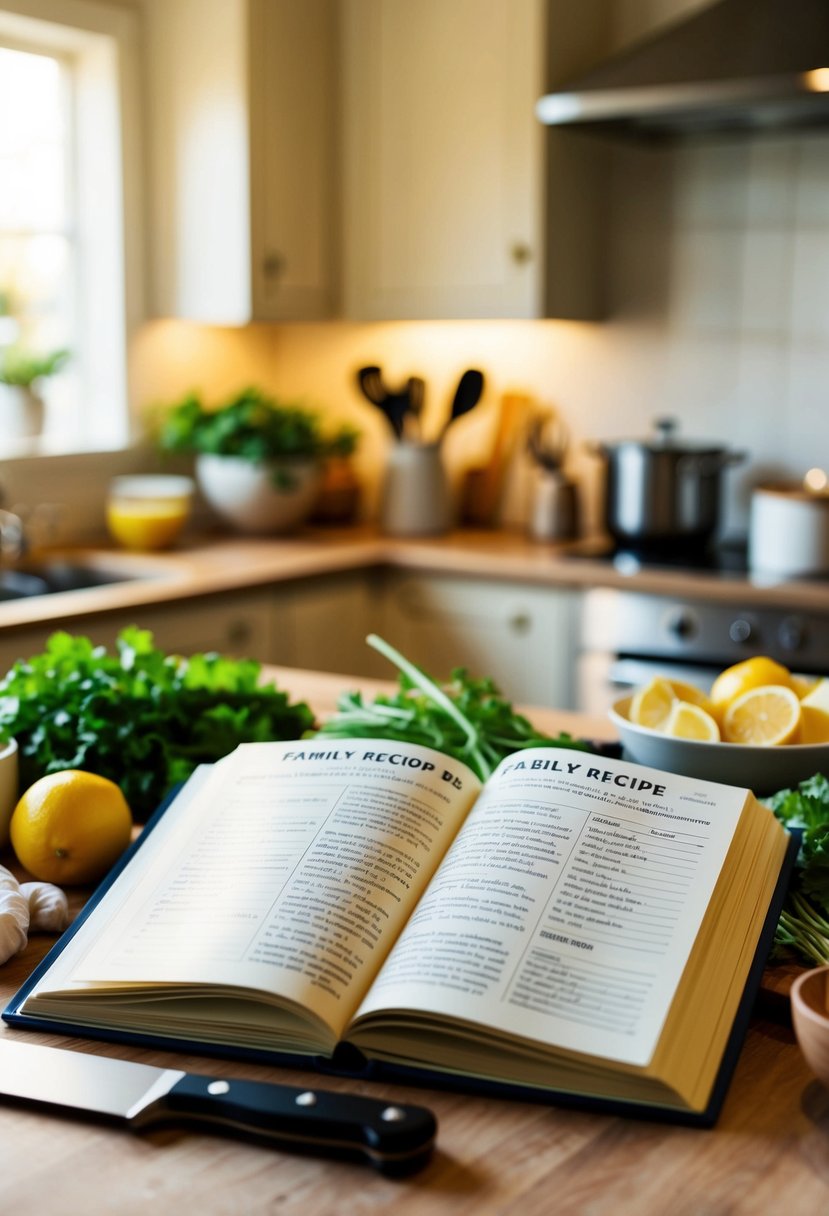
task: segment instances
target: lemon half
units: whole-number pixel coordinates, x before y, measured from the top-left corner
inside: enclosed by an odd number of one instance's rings
[[[730,703],[725,711],[723,719],[723,733],[727,742],[764,746],[779,746],[797,741],[801,722],[801,704],[794,690],[784,685],[766,685],[749,689]]]

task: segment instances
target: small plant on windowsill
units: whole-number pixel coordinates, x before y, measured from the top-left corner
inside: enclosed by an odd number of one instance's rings
[[[207,408],[195,392],[167,409],[159,424],[158,441],[163,452],[195,454],[195,473],[206,501],[226,520],[243,531],[260,533],[287,532],[305,522],[315,503],[324,459],[357,441],[351,428],[342,427],[331,436],[324,432],[320,415],[299,405],[283,403],[256,388],[248,388],[214,408]]]
[[[18,438],[35,437],[42,432],[44,417],[44,405],[39,386],[42,380],[59,372],[70,357],[70,351],[61,349],[45,354],[37,354],[15,344],[0,350],[0,426],[7,437]]]

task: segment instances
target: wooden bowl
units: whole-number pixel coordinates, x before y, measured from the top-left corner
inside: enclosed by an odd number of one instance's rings
[[[791,990],[792,1019],[797,1040],[806,1061],[812,1071],[825,1086],[829,1089],[829,966],[822,966],[804,973],[795,980]]]

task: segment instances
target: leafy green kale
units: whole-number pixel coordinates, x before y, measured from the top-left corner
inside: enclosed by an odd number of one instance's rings
[[[286,693],[260,682],[261,666],[253,660],[238,660],[211,653],[184,658],[167,655],[155,647],[152,633],[132,626],[119,634],[114,655],[85,638],[58,631],[49,640],[44,653],[16,663],[0,683],[0,734],[18,739],[21,789],[47,773],[72,768],[95,772],[118,783],[137,820],[147,818],[170,788],[187,777],[198,764],[216,761],[243,742],[298,738],[315,724],[307,704],[290,704]]]
[[[432,747],[466,763],[483,781],[488,778],[503,758],[519,749],[543,746],[562,746],[588,751],[589,747],[564,732],[553,738],[538,732],[525,717],[516,712],[490,678],[474,679],[462,668],[454,669],[448,684],[440,685],[381,638],[371,634],[366,641],[399,668],[398,690],[392,695],[379,695],[367,704],[359,692],[344,693],[338,700],[338,711],[323,724],[316,735],[337,738],[370,737],[417,743]]]

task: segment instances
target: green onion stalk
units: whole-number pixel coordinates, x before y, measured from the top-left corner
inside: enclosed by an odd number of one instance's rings
[[[588,746],[563,732],[555,738],[540,733],[502,697],[491,679],[472,679],[463,668],[454,669],[450,683],[443,687],[378,635],[370,634],[366,642],[397,667],[400,674],[398,691],[393,695],[376,697],[372,703],[365,703],[360,692],[348,692],[338,698],[338,711],[321,726],[316,736],[385,738],[422,744],[462,760],[485,782],[505,756],[523,748],[561,746],[589,750]]]

